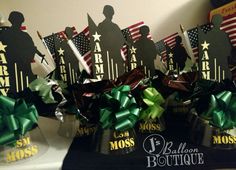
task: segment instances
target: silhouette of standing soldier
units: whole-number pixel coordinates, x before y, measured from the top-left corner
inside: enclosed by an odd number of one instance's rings
[[[33,74],[31,68],[31,63],[34,59],[34,55],[37,54],[41,57],[42,57],[42,62],[44,58],[44,55],[39,52],[34,44],[32,39],[29,35],[28,33],[22,31],[21,28],[22,24],[24,21],[24,17],[22,13],[16,11],[12,11],[14,12],[11,12],[8,19],[12,25],[8,29],[3,31],[0,36],[0,41],[4,42],[2,43],[6,45],[7,45],[6,52],[8,65],[8,69],[10,80],[10,86],[9,93],[15,93],[17,89],[20,91],[26,87],[27,87],[27,82],[29,83],[36,78]],[[21,77],[20,72],[22,72],[23,81],[21,81]],[[16,87],[16,83],[18,83],[20,87]],[[15,70],[15,69],[15,64],[16,62],[17,70]],[[26,80],[26,76],[28,76],[28,80]],[[17,72],[17,75],[15,75],[15,72]]]
[[[146,65],[146,69],[145,73],[148,77],[153,76],[154,76],[155,72],[155,70],[154,61],[158,53],[156,49],[155,43],[147,37],[150,31],[149,27],[147,26],[144,26],[140,27],[140,32],[141,36],[134,44],[134,45],[137,49],[136,55],[137,61],[137,65],[140,66],[142,65],[145,68]]]
[[[54,37],[54,41],[56,52],[57,55],[55,59],[56,67],[56,75],[57,79],[62,79],[61,75],[60,65],[62,62],[65,67],[65,70],[61,70],[66,72],[61,74],[65,74],[66,74],[66,78],[65,76],[64,81],[65,82],[69,85],[75,83],[77,78],[79,75],[80,74],[79,69],[79,63],[76,57],[73,52],[69,46],[66,39],[61,42],[60,41],[55,35]],[[72,39],[73,37],[73,29],[70,27],[66,27],[65,29],[65,33],[67,37],[67,39]],[[64,57],[63,58],[63,61],[61,61],[60,56]]]
[[[191,59],[187,53],[185,49],[182,44],[182,38],[179,36],[178,35],[175,39],[176,43],[172,50],[173,52],[174,68],[175,69],[179,70],[177,71],[182,71],[184,69],[186,60],[187,60],[187,58]]]
[[[167,71],[168,69],[169,73],[173,73],[174,72],[174,68],[176,68],[175,64],[176,65],[176,63],[174,61],[173,56],[173,52],[171,48],[170,49],[169,45],[165,44],[166,51],[167,61]]]
[[[200,28],[198,28],[199,32],[199,56],[202,61],[205,57],[206,59],[205,52],[206,51],[209,57],[210,77],[211,79],[222,80],[223,78],[227,78],[231,79],[232,77],[229,67],[229,61],[231,58],[232,46],[229,38],[227,34],[223,31],[220,28],[223,19],[221,15],[218,14],[213,16],[212,20],[213,28],[205,34]],[[214,64],[214,59],[216,60],[215,62]],[[201,70],[203,69],[200,66]]]
[[[100,22],[98,26],[98,30],[101,35],[100,39],[102,51],[103,51],[103,56],[107,56],[107,52],[109,52],[109,55],[110,59],[113,59],[114,63],[115,77],[117,77],[122,74],[124,73],[124,60],[122,59],[121,50],[125,42],[125,40],[121,31],[118,25],[112,22],[112,19],[114,14],[114,10],[112,6],[108,5],[106,5],[105,7],[104,5],[103,13],[105,17],[104,21]],[[118,69],[116,72],[116,68],[115,64],[117,64]]]

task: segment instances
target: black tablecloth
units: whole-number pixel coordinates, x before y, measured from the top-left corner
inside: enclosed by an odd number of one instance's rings
[[[64,160],[62,169],[94,170],[127,170],[131,169],[136,170],[161,169],[198,169],[209,169],[232,168],[236,168],[236,149],[230,150],[226,150],[214,149],[195,145],[189,141],[188,128],[179,126],[169,128],[160,134],[164,137],[165,141],[173,141],[173,148],[178,146],[181,142],[186,142],[187,144],[186,148],[198,148],[199,152],[203,153],[204,157],[204,164],[198,165],[193,165],[173,166],[169,167],[167,166],[161,167],[157,166],[148,168],[147,157],[149,154],[144,151],[143,146],[143,142],[146,137],[151,134],[143,134],[137,133],[138,143],[138,148],[133,152],[126,155],[121,155],[117,156],[113,155],[106,155],[90,151],[91,146],[90,144],[91,140],[91,136],[79,138],[74,139]]]

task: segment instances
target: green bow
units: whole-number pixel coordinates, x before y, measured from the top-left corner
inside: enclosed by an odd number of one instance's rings
[[[53,103],[57,103],[57,102],[54,98],[52,92],[52,87],[53,85],[57,85],[58,84],[54,81],[49,79],[48,80],[43,78],[38,78],[36,79],[29,84],[29,87],[31,91],[37,91],[39,92],[39,96],[43,98],[42,99],[46,104]]]
[[[14,142],[20,138],[20,136],[25,135],[28,131],[32,129],[35,124],[36,126],[38,119],[38,114],[36,109],[34,105],[32,105],[28,106],[23,99],[17,99],[16,101],[8,97],[4,96],[0,96],[0,145],[10,144],[10,143]]]
[[[140,119],[142,119],[146,121],[150,119],[154,119],[159,118],[161,117],[164,111],[164,107],[163,109],[160,105],[162,105],[165,101],[161,94],[154,88],[152,87],[147,87],[143,92],[143,97],[142,95],[143,101],[148,107],[147,109],[143,110],[142,110],[141,114]]]
[[[134,98],[129,93],[131,89],[129,85],[125,85],[115,88],[113,88],[111,92],[109,92],[105,93],[102,97],[104,102],[106,103],[106,107],[101,109],[100,110],[100,121],[102,125],[102,128],[106,129],[107,128],[115,128],[116,130],[123,131],[127,130],[133,127],[134,127],[135,123],[136,123],[139,116],[140,109],[138,107]]]
[[[225,91],[221,92],[216,95],[211,95],[210,99],[209,108],[201,114],[201,118],[202,117],[210,121],[210,124],[222,129],[232,129],[236,124],[236,95],[229,91]]]

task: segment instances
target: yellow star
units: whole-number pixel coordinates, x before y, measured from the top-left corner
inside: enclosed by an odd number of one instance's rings
[[[91,35],[94,37],[94,41],[97,41],[95,40],[100,41],[100,36],[102,35],[99,35],[96,31],[94,35]]]
[[[59,55],[64,55],[64,51],[61,47],[58,51]]]
[[[202,50],[207,49],[208,49],[208,47],[210,44],[205,41],[203,42],[205,43],[201,44],[202,48]]]
[[[1,41],[0,42],[0,51],[2,51],[6,52],[5,49],[7,46],[8,45],[3,45]]]
[[[133,48],[135,47],[133,45],[131,49],[130,48],[131,54],[136,54],[136,52],[137,48]]]
[[[170,59],[171,58],[173,57],[173,53],[169,53],[168,55]]]

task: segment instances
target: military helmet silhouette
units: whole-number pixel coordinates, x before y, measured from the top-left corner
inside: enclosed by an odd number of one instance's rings
[[[11,12],[8,19],[12,25],[21,25],[24,21],[24,17],[22,13],[17,11],[12,11],[14,12]]]
[[[182,39],[181,36],[178,36],[175,38],[176,44],[181,44],[182,43]]]
[[[214,26],[215,27],[220,28],[221,24],[223,20],[223,17],[219,14],[217,14],[213,16],[211,21]]]
[[[140,31],[141,35],[147,36],[149,34],[150,30],[148,26],[144,25],[145,26],[140,27]]]
[[[103,9],[103,14],[107,17],[112,17],[114,15],[114,11],[113,7],[109,5],[105,5]]]

